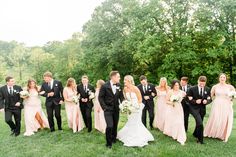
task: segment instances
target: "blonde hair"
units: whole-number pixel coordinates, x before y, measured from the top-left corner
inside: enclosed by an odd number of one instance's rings
[[[129,81],[132,85],[136,85],[135,84],[133,76],[129,75],[127,75],[123,78]]]
[[[164,81],[166,82],[164,87],[166,91],[170,88],[168,88],[167,78],[165,77],[161,77],[159,83],[159,89],[161,86],[161,82]]]
[[[44,73],[43,76],[44,77],[48,77],[52,78],[53,76],[51,72],[48,71]]]
[[[104,80],[98,80],[96,84],[97,88],[101,88],[101,86],[105,84]]]

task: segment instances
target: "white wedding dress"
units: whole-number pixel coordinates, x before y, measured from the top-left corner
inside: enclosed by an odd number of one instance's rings
[[[143,124],[141,120],[143,107],[144,107],[144,104],[139,104],[141,105],[137,112],[132,113],[128,116],[128,120],[124,127],[119,131],[117,135],[117,139],[118,139],[124,143],[124,146],[133,147],[142,147],[146,145],[148,145],[148,141],[154,141],[154,137],[152,135]],[[132,103],[138,103],[138,99],[135,93],[131,92],[133,93],[126,93],[126,96],[128,100],[130,99]]]

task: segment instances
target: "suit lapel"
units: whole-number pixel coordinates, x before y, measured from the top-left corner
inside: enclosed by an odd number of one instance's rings
[[[8,91],[7,85],[6,84],[4,88],[5,88],[6,95],[9,96],[10,94]]]
[[[107,85],[109,90],[111,91],[112,95],[115,95],[113,92],[110,81],[109,81]]]

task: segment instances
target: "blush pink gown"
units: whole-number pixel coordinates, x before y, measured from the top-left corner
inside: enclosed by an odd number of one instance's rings
[[[206,137],[217,138],[222,140],[225,142],[227,142],[232,130],[233,124],[233,103],[228,95],[228,93],[232,90],[234,90],[234,87],[230,85],[222,85],[218,84],[214,86],[213,86],[212,90],[214,90],[215,94],[215,98],[213,101],[211,111],[206,125],[204,131],[204,136]]]
[[[106,124],[104,115],[104,111],[102,109],[98,100],[99,89],[97,89],[95,93],[94,107],[94,111],[95,125],[95,129],[96,129],[101,132],[104,133],[105,133],[106,128]]]
[[[70,88],[66,87],[65,87],[62,94],[67,95],[68,99],[71,100],[71,101],[65,101],[65,107],[68,123],[69,128],[71,128],[72,129],[74,133],[81,131],[84,127],[84,125],[80,109],[79,105],[79,101],[77,105],[75,102],[72,102],[73,95],[74,96],[78,93],[73,91]]]
[[[157,94],[157,101],[155,109],[155,115],[153,124],[154,128],[158,128],[161,131],[163,131],[164,127],[164,123],[166,114],[167,107],[168,107],[166,103],[166,98],[167,92],[165,91],[158,91]]]
[[[24,100],[24,115],[26,131],[25,130],[24,136],[30,136],[34,134],[34,133],[38,131],[38,129],[43,128],[49,128],[49,126],[48,121],[42,109],[41,105],[41,101],[39,97],[38,92],[34,89],[32,89],[29,91],[30,95],[28,98]],[[40,120],[36,118],[37,117],[41,118],[40,119]]]
[[[179,102],[176,102],[174,108],[173,106],[168,104],[167,106],[165,119],[164,124],[164,126],[163,133],[171,137],[176,140],[183,145],[184,145],[187,138],[186,135],[184,124],[184,117],[182,105],[180,100]],[[177,95],[180,97],[182,97],[183,94],[181,90]],[[172,89],[170,92],[172,93]]]

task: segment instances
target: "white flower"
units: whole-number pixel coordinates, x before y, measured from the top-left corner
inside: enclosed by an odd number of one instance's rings
[[[236,92],[234,91],[230,91],[228,94],[229,97],[232,98],[236,98]]]
[[[21,91],[20,93],[20,97],[24,98],[29,97],[29,92],[27,91]]]
[[[73,96],[72,99],[73,102],[77,104],[79,100],[79,97],[77,96]]]
[[[175,95],[173,95],[170,97],[170,101],[173,102],[178,102],[180,99],[180,97]]]
[[[137,112],[140,107],[141,106],[137,103],[132,103],[132,102],[128,100],[124,100],[119,106],[119,107],[121,111],[121,112],[129,114],[136,112]]]

